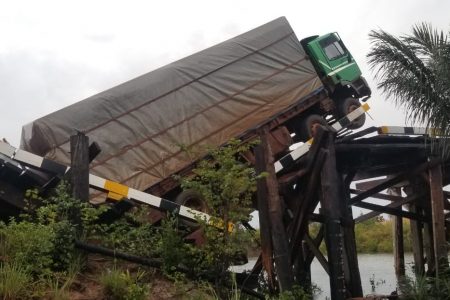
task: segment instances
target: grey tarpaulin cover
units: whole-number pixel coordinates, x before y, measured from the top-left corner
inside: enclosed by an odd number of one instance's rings
[[[119,182],[140,190],[148,188],[192,163],[194,157],[182,150],[180,146],[191,148],[198,158],[208,146],[218,146],[260,124],[322,86],[311,64],[305,57],[304,51],[286,19],[282,17],[236,37],[141,76],[43,117],[25,126],[22,131],[21,149],[70,165],[69,136],[76,130],[82,131],[99,144],[103,152],[91,163],[91,173]]]

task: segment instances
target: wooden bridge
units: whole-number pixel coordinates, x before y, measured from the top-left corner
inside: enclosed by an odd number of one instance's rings
[[[244,275],[240,286],[245,285],[247,277],[265,272],[269,281],[269,287],[274,290],[288,290],[296,283],[307,287],[311,282],[310,266],[313,259],[317,259],[329,275],[332,300],[363,296],[357,256],[354,230],[355,224],[383,213],[393,215],[395,230],[394,241],[395,271],[400,278],[405,273],[402,222],[403,217],[410,220],[412,245],[414,253],[415,273],[437,276],[448,267],[447,254],[447,245],[450,203],[450,193],[442,188],[450,183],[450,161],[442,159],[438,154],[440,138],[429,137],[433,133],[416,128],[392,127],[372,127],[353,134],[338,131],[345,127],[345,121],[336,123],[331,127],[320,127],[313,138],[277,161],[273,156],[267,139],[268,130],[262,128],[260,132],[261,144],[254,149],[257,172],[268,172],[269,176],[259,181],[257,192],[261,239],[261,255],[250,275]],[[38,186],[43,191],[53,186],[69,168],[0,142],[0,199],[2,203],[1,215],[8,215],[23,204],[23,193],[27,187]],[[186,219],[195,220],[196,215],[207,215],[169,201],[87,173],[87,166],[98,150],[94,145],[83,155],[75,159],[70,172],[80,172],[76,177],[81,188],[79,197],[85,197],[89,186],[107,193],[109,198],[116,199],[126,198],[149,205],[161,211],[169,211]],[[78,153],[77,145],[87,150],[87,142],[82,135],[75,138],[73,154]],[[317,236],[311,236],[308,225],[312,222],[318,222],[322,224]],[[372,211],[355,218],[352,214],[352,205]],[[368,197],[390,201],[388,206],[367,202]],[[320,251],[319,246],[323,239],[326,243],[327,257]]]
[[[269,172],[270,176],[258,186],[258,192],[262,253],[252,273],[259,273],[264,269],[273,288],[289,289],[294,283],[307,286],[310,282],[310,265],[315,256],[329,276],[332,300],[363,296],[354,232],[355,224],[384,213],[394,216],[394,241],[395,273],[399,278],[405,274],[402,218],[410,219],[412,245],[414,254],[415,273],[422,275],[437,276],[448,267],[447,254],[448,220],[450,205],[449,201],[450,193],[442,189],[450,183],[450,162],[437,155],[442,139],[430,138],[425,129],[396,127],[373,127],[351,135],[336,137],[336,133],[326,128],[318,130],[307,155],[285,167],[282,173],[275,177],[270,148],[265,137],[265,132],[261,132],[262,143],[257,150],[257,170]],[[309,235],[309,222],[321,222],[321,228],[316,236]],[[355,218],[352,214],[352,205],[372,211]],[[391,204],[383,205],[366,202],[370,198],[388,200]],[[327,258],[318,248],[324,238],[328,254]],[[283,219],[285,208],[289,213],[289,220]]]

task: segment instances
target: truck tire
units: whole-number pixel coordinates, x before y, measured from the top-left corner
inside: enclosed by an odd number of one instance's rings
[[[176,203],[190,208],[196,210],[203,212],[208,212],[208,208],[205,201],[200,193],[194,190],[186,190],[178,194],[178,195],[175,200]]]
[[[338,119],[340,119],[361,106],[361,104],[358,99],[350,97],[349,97],[339,102],[337,106],[337,115]],[[363,114],[352,122],[347,128],[352,129],[356,129],[360,128],[364,125],[366,118],[366,116],[367,115]]]
[[[296,131],[296,136],[298,133],[299,137],[300,138],[295,140],[300,141],[306,141],[313,137],[315,133],[317,126],[321,125],[323,126],[327,126],[327,123],[323,117],[319,115],[315,114],[311,114],[299,122],[299,126]]]
[[[210,212],[201,194],[194,190],[186,190],[177,195],[174,203],[185,206],[194,210],[200,211],[206,213]],[[181,223],[188,227],[198,227],[199,225],[197,222],[184,219],[180,219]]]

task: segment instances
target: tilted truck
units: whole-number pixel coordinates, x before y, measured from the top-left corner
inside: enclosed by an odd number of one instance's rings
[[[68,165],[70,161],[69,136],[76,130],[84,132],[93,141],[97,142],[102,150],[90,166],[91,173],[155,195],[178,201],[185,205],[186,201],[173,175],[188,175],[197,160],[204,157],[207,147],[223,145],[232,138],[248,140],[256,136],[258,127],[265,126],[271,129],[271,142],[276,155],[285,151],[293,141],[305,140],[311,135],[315,125],[324,122],[323,116],[342,117],[369,98],[371,92],[358,66],[337,33],[310,37],[299,41],[286,19],[281,17],[248,32],[153,71],[43,117],[25,126],[22,132],[21,148],[34,153]],[[352,124],[353,128],[361,127],[365,120],[363,115]]]

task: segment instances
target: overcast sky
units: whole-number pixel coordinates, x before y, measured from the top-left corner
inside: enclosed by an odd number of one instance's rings
[[[373,109],[369,112],[374,119],[368,125],[405,125],[404,114],[376,91],[373,75],[368,69],[365,57],[370,47],[368,36],[369,30],[381,28],[393,34],[409,33],[413,24],[422,21],[430,22],[438,28],[450,30],[450,0],[412,1],[395,1],[391,0],[373,1],[215,1],[72,1],[0,1],[0,111],[0,138],[5,136],[14,146],[19,144],[22,126],[40,117],[166,64],[256,27],[280,16],[286,16],[299,38],[336,31],[338,32],[361,67],[364,75],[374,91],[370,104]]]

